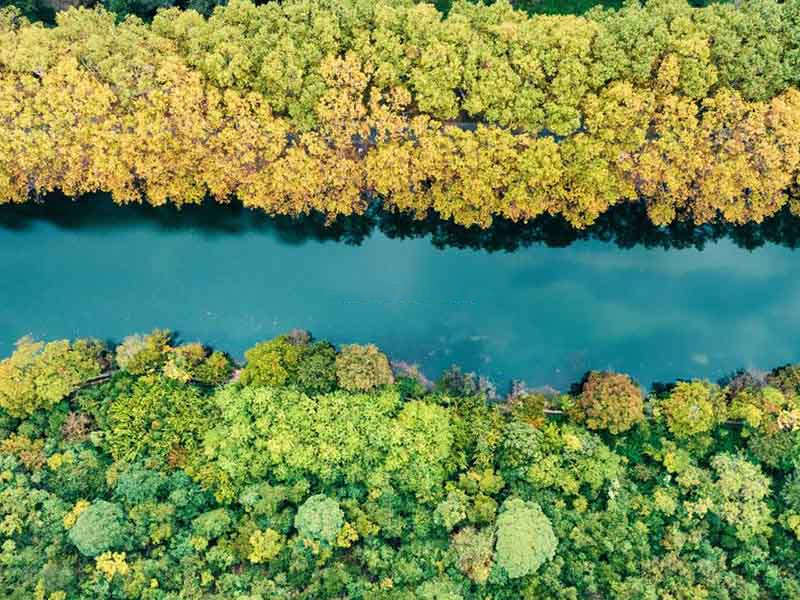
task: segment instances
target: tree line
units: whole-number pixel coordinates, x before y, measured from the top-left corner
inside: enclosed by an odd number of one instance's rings
[[[630,3],[620,10],[592,10],[585,16],[529,16],[502,1],[489,6],[457,2],[445,17],[431,5],[400,2],[294,0],[260,5],[235,0],[206,18],[194,10],[161,10],[148,25],[136,17],[119,23],[105,10],[72,9],[59,14],[55,28],[29,23],[16,11],[5,8],[0,21],[0,200],[18,202],[58,189],[75,196],[105,189],[119,202],[196,203],[209,196],[223,203],[236,196],[247,206],[278,215],[322,214],[329,218],[363,213],[372,199],[380,196],[386,208],[422,217],[434,213],[458,224],[488,227],[496,217],[523,222],[542,214],[561,215],[576,227],[584,227],[619,202],[643,202],[653,223],[664,224],[685,218],[701,224],[719,217],[733,223],[759,222],[784,207],[800,210],[787,193],[796,186],[800,159],[800,2],[768,0],[694,8],[679,0]]]
[[[518,382],[503,396],[484,379],[452,367],[432,382],[416,366],[391,360],[373,345],[334,346],[298,330],[258,344],[246,352],[244,366],[197,343],[177,344],[168,331],[129,336],[113,349],[95,340],[38,342],[24,337],[0,366],[0,594],[9,599],[295,599],[468,600],[614,598],[627,599],[800,598],[800,365],[782,366],[768,373],[738,373],[721,382],[681,381],[645,393],[630,377],[620,373],[590,372],[567,393],[535,391]]]

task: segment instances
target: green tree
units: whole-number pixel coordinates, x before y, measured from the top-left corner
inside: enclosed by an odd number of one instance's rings
[[[202,344],[194,343],[179,346],[171,350],[163,371],[166,376],[185,383],[191,381],[208,385],[221,385],[230,379],[233,372],[233,364],[229,357],[223,353],[217,351],[210,353]]]
[[[109,428],[106,435],[108,449],[115,460],[133,462],[139,459],[146,460],[151,467],[162,468],[181,466],[199,450],[204,434],[214,421],[216,414],[213,403],[202,395],[196,388],[153,376],[147,376],[138,380],[130,390],[113,399],[108,408],[108,418]]]
[[[671,391],[668,397],[661,400],[658,405],[666,418],[667,424],[671,432],[678,437],[686,437],[710,431],[717,423],[724,419],[719,389],[706,381],[678,382]]]
[[[337,501],[321,494],[310,496],[298,509],[294,523],[300,537],[332,544],[339,533],[344,523],[344,515]]]
[[[102,500],[98,500],[81,512],[76,521],[69,531],[69,539],[84,556],[94,557],[108,550],[119,548],[125,543],[125,535],[124,516],[120,507],[116,504]]]
[[[171,347],[172,337],[170,331],[157,329],[147,335],[136,334],[126,337],[121,344],[117,347],[115,359],[120,368],[133,374],[140,375],[160,371],[166,363]]]
[[[558,542],[549,520],[542,512],[540,506],[533,502],[526,502],[518,498],[510,498],[503,503],[497,522],[495,557],[496,564],[512,579],[522,577],[535,572],[546,562],[553,559]]]
[[[342,347],[339,354],[336,358],[336,372],[339,384],[342,388],[352,391],[367,391],[383,385],[391,384],[394,380],[390,365],[386,355],[379,351],[377,347],[371,344],[364,346],[353,344]]]
[[[105,365],[104,356],[105,350],[101,343],[93,340],[79,340],[73,343],[64,340],[46,343],[36,342],[31,337],[24,337],[17,342],[13,354],[0,362],[0,406],[12,415],[21,417],[29,415],[40,409],[49,409],[73,391],[78,385],[91,378],[100,374]]]
[[[735,528],[737,538],[745,543],[756,536],[768,534],[773,519],[765,499],[770,495],[770,479],[764,475],[759,466],[753,464],[742,457],[725,454],[719,454],[712,459],[711,465],[716,474],[713,490],[714,510],[725,522]]]
[[[260,343],[245,352],[246,365],[240,376],[241,383],[245,385],[260,386],[266,385],[281,386],[295,379],[304,351],[305,342],[296,343],[287,336],[280,336],[272,340]]]

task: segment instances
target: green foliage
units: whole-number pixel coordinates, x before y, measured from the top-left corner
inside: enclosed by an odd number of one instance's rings
[[[146,468],[137,463],[126,468],[117,475],[114,495],[129,505],[136,505],[160,496],[160,492],[167,486],[167,477],[163,473]]]
[[[225,388],[214,397],[221,415],[217,425],[204,438],[204,459],[194,466],[201,480],[215,485],[221,497],[230,497],[247,485],[268,476],[277,481],[291,481],[311,476],[329,485],[339,481],[378,489],[391,483],[420,495],[433,495],[448,471],[452,468],[452,435],[447,412],[440,407],[420,402],[412,402],[402,406],[398,395],[392,390],[373,395],[338,392],[310,397],[292,389],[278,388],[243,389]]]
[[[69,531],[69,539],[84,556],[94,557],[108,550],[119,548],[125,541],[124,515],[118,505],[102,500],[98,500],[81,512],[76,521]]]
[[[124,19],[127,15],[135,15],[141,18],[152,18],[157,9],[168,8],[175,4],[175,0],[104,0],[105,7],[111,12],[116,14],[120,20]]]
[[[255,386],[271,385],[275,386],[290,385],[295,386],[309,394],[332,392],[336,386],[335,362],[336,352],[332,345],[326,342],[311,342],[310,336],[306,332],[296,331],[259,344],[244,353],[247,363],[240,376],[241,384]]]
[[[716,423],[724,419],[720,406],[719,397],[719,390],[706,382],[694,381],[677,383],[670,393],[668,397],[660,401],[659,406],[666,418],[667,424],[671,432],[678,437],[686,437],[710,431]]]
[[[607,372],[590,372],[584,382],[581,393],[578,397],[572,415],[580,422],[585,422],[588,429],[606,429],[614,435],[626,431],[644,419],[643,408],[643,398],[640,388],[626,375]]]
[[[521,489],[527,489],[529,494],[540,496],[544,490],[558,490],[565,495],[576,495],[581,494],[590,499],[596,498],[604,489],[623,475],[623,459],[608,448],[599,437],[588,432],[566,426],[557,427],[551,424],[539,430],[525,423],[510,422],[504,436],[498,458],[503,475]]]
[[[320,494],[309,497],[298,509],[294,522],[295,527],[301,539],[307,539],[324,542],[330,545],[334,542],[344,523],[344,515],[339,506],[338,502],[324,495]]]
[[[168,354],[171,349],[170,345],[172,337],[170,331],[157,329],[147,335],[136,334],[126,337],[121,344],[117,347],[115,359],[120,368],[133,374],[140,375],[156,372],[163,368],[167,361]]]
[[[220,385],[230,380],[233,370],[233,364],[229,357],[223,353],[217,351],[210,353],[203,345],[195,343],[179,346],[171,350],[169,357],[163,369],[166,376],[185,383],[191,381],[207,385]]]
[[[478,530],[471,527],[465,527],[452,536],[451,543],[458,557],[458,564],[461,571],[475,583],[484,584],[488,580],[493,563],[494,534],[490,529]]]
[[[335,390],[337,386],[336,365],[336,350],[330,343],[322,341],[310,343],[304,352],[296,373],[296,385],[308,394],[323,394]]]
[[[245,385],[260,386],[268,385],[279,386],[286,384],[295,374],[300,362],[303,352],[303,345],[292,342],[287,336],[281,336],[272,340],[260,343],[245,352],[246,365],[240,376],[241,383]]]
[[[283,538],[279,533],[272,529],[268,529],[263,532],[258,530],[253,533],[249,539],[252,549],[248,557],[249,560],[254,563],[260,563],[268,561],[276,557],[280,552],[283,547]]]
[[[224,508],[218,508],[202,514],[193,520],[193,532],[202,537],[208,539],[215,539],[220,537],[225,533],[229,531],[233,523],[231,516],[228,510]]]
[[[112,400],[108,409],[109,430],[106,435],[109,450],[114,459],[132,462],[138,459],[146,459],[150,465],[159,468],[183,465],[189,457],[198,452],[203,435],[215,420],[214,403],[202,395],[198,389],[153,376],[147,376],[138,380],[128,392]]]
[[[579,406],[582,398],[538,396],[515,387],[508,403],[488,402],[477,381],[448,374],[448,387],[420,385],[412,395],[390,383],[368,393],[344,391],[306,393],[314,371],[306,359],[316,355],[323,372],[336,371],[332,346],[294,333],[284,337],[303,349],[297,368],[283,386],[244,386],[234,381],[213,389],[168,376],[172,359],[181,370],[203,349],[191,344],[181,364],[170,347],[159,372],[136,376],[126,370],[21,419],[6,415],[0,424],[0,596],[10,600],[116,598],[248,598],[356,598],[478,600],[609,598],[796,598],[800,587],[800,495],[796,396],[789,371],[763,385],[759,378],[739,376],[720,388],[703,382],[677,384],[667,396],[652,396],[652,415],[614,433],[610,425],[629,421],[592,415],[608,425],[599,434],[543,408]],[[593,382],[593,406],[612,407],[630,381]],[[698,426],[686,404],[710,405],[710,417]]]
[[[497,520],[497,538],[495,554],[497,565],[505,571],[509,578],[519,578],[535,572],[546,562],[554,557],[558,542],[548,518],[543,514],[539,505],[532,502],[525,502],[518,498],[510,498],[504,502]]]
[[[453,530],[453,528],[467,517],[466,510],[466,501],[465,494],[454,491],[449,493],[446,499],[438,504],[435,510],[435,519],[441,523],[448,532]]]
[[[463,596],[459,592],[458,586],[453,582],[445,578],[441,578],[436,580],[423,583],[416,591],[415,596],[421,600],[463,600]]]
[[[764,499],[770,495],[770,482],[758,466],[739,456],[720,454],[711,460],[711,465],[717,477],[714,487],[715,512],[727,523],[735,528],[737,538],[745,542],[758,535],[765,535],[769,532],[772,519],[769,508]]]
[[[797,396],[800,392],[800,365],[787,365],[773,370],[767,377],[767,382],[771,385],[781,390],[786,397]]]
[[[46,343],[36,342],[31,337],[24,337],[17,342],[13,354],[0,362],[0,406],[14,416],[23,417],[31,414],[40,409],[49,409],[74,390],[78,385],[91,378],[100,374],[104,365],[104,347],[99,342],[92,340],[78,340],[73,343],[64,340]]]
[[[371,344],[365,346],[354,344],[343,346],[336,359],[336,372],[339,384],[343,389],[354,391],[368,391],[380,386],[393,383],[394,379],[387,357],[375,346]]]

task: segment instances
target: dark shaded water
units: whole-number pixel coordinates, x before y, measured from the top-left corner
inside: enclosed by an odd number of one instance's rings
[[[8,355],[16,338],[28,333],[45,338],[95,336],[118,340],[126,334],[167,326],[185,341],[199,340],[238,355],[256,342],[300,326],[336,343],[375,342],[394,358],[419,363],[431,377],[452,363],[488,375],[503,385],[513,378],[564,389],[589,369],[614,369],[631,373],[645,384],[682,377],[722,377],[737,368],[768,368],[800,359],[800,269],[794,249],[800,239],[798,220],[783,214],[762,225],[741,228],[676,226],[668,230],[650,227],[641,211],[631,206],[615,210],[586,232],[574,232],[557,219],[541,219],[527,227],[502,222],[489,231],[464,230],[436,220],[417,222],[401,217],[384,215],[339,220],[328,229],[318,220],[274,220],[238,207],[207,206],[183,208],[115,207],[106,198],[86,198],[77,205],[51,198],[46,211],[38,206],[0,206],[0,355]]]

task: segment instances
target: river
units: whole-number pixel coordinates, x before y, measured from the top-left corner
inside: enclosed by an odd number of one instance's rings
[[[752,250],[741,247],[742,238],[760,237],[761,229],[737,230],[739,238],[714,233],[698,247],[680,247],[708,230],[686,231],[678,244],[673,233],[650,228],[669,248],[599,240],[599,233],[562,241],[564,228],[545,227],[515,251],[494,251],[503,231],[464,235],[431,231],[407,231],[366,219],[345,220],[328,230],[317,221],[302,223],[270,219],[238,207],[115,207],[105,197],[92,197],[75,204],[55,199],[46,207],[0,205],[0,356],[11,353],[14,340],[26,334],[47,339],[91,336],[118,341],[125,335],[159,327],[173,329],[182,341],[201,341],[240,357],[249,345],[298,327],[337,344],[375,342],[394,359],[416,362],[432,379],[451,363],[491,377],[502,389],[513,379],[565,389],[590,368],[627,371],[644,385],[684,377],[720,378],[739,368],[766,369],[800,359],[800,264],[793,248],[796,237],[784,244],[767,242]]]

